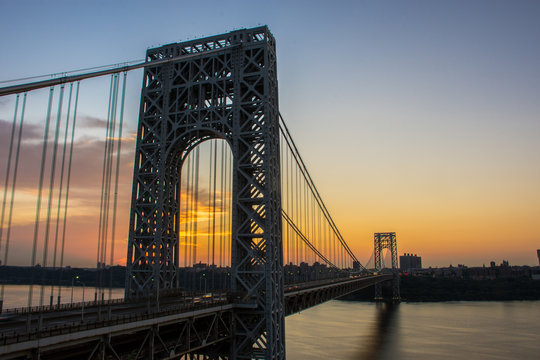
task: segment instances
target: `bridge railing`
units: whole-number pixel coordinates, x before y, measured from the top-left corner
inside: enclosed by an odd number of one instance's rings
[[[12,308],[3,309],[2,313],[16,315],[37,314],[47,312],[57,312],[69,310],[81,310],[83,307],[87,309],[103,306],[111,306],[121,304],[145,303],[156,298],[155,296],[150,296],[124,299],[124,298],[111,299],[107,300],[94,300],[82,302],[77,302],[62,304],[36,306]],[[173,297],[192,298],[206,294],[202,292],[189,292],[176,289],[167,289],[161,291],[159,295],[160,298],[165,299]],[[211,291],[211,293],[220,297],[227,296],[228,292],[224,290]]]
[[[15,331],[9,332],[2,332],[0,335],[0,345],[7,345],[27,341],[35,340],[52,336],[67,334],[82,331],[117,325],[125,324],[149,319],[178,314],[180,312],[195,311],[225,305],[229,303],[229,299],[228,294],[220,294],[212,293],[212,297],[204,300],[204,302],[186,302],[176,305],[169,305],[165,310],[157,309],[157,307],[149,308],[147,312],[123,314],[121,315],[113,315],[114,318],[84,322],[80,321],[62,324],[44,328],[35,328],[28,332],[19,332]],[[187,300],[191,296],[186,296]],[[192,296],[192,300],[197,296]],[[156,309],[156,311],[151,311],[151,309]],[[34,318],[33,321],[39,321]]]
[[[73,309],[80,309],[83,307],[88,308],[101,305],[105,306],[123,303],[127,302],[122,298],[117,299],[113,299],[100,301],[90,301],[69,303],[63,304],[35,306],[29,307],[8,308],[3,310],[2,313],[13,314],[18,315],[22,315],[30,313],[51,312],[55,312],[68,310]]]

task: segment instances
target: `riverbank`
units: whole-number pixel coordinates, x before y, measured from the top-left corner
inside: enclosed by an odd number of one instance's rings
[[[468,279],[442,278],[437,278],[417,276],[402,276],[400,279],[400,289],[402,301],[419,302],[464,301],[497,301],[520,300],[540,300],[540,281],[527,278],[503,279],[478,280]],[[344,296],[339,300],[362,301],[372,301],[374,294],[373,288],[369,288]],[[383,292],[391,290],[383,288]]]

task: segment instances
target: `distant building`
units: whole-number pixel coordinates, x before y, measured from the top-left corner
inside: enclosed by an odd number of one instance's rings
[[[540,265],[540,249],[537,250],[537,255],[539,263],[539,267]]]
[[[404,255],[399,257],[400,263],[400,270],[403,271],[409,271],[412,269],[420,269],[422,268],[421,257],[420,257],[415,254],[409,254],[405,253]]]

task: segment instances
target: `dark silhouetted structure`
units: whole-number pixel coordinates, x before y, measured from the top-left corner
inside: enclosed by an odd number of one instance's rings
[[[403,271],[409,271],[413,269],[420,269],[422,268],[422,264],[421,257],[420,257],[415,254],[410,254],[404,253],[404,255],[399,257],[400,265],[400,270]]]
[[[379,272],[383,270],[382,261],[382,250],[386,248],[390,250],[391,254],[391,261],[392,267],[391,269],[394,275],[392,287],[392,299],[395,301],[399,301],[400,297],[399,290],[399,273],[397,257],[397,249],[396,232],[389,232],[387,233],[374,233],[374,249],[375,269]],[[375,286],[375,300],[383,300],[382,295],[382,288],[380,283]]]

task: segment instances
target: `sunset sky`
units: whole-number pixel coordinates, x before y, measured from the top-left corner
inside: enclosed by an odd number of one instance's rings
[[[0,81],[143,59],[147,48],[264,24],[268,25],[277,42],[280,110],[321,194],[347,242],[361,261],[367,261],[373,248],[373,232],[396,231],[399,251],[421,255],[425,266],[469,265],[474,266],[507,260],[512,264],[538,265],[536,249],[540,248],[540,4],[536,1],[234,1],[46,1],[6,0],[0,2]],[[104,126],[107,103],[108,79],[95,80],[82,89],[75,158],[73,199],[65,264],[92,266],[96,261],[94,236],[99,195]],[[40,152],[47,90],[40,90],[28,104],[19,192],[11,248],[13,263],[28,263]],[[142,72],[129,74],[122,165],[118,241],[115,262],[125,261],[134,141]],[[14,100],[13,96],[0,98],[0,178],[3,186]]]

